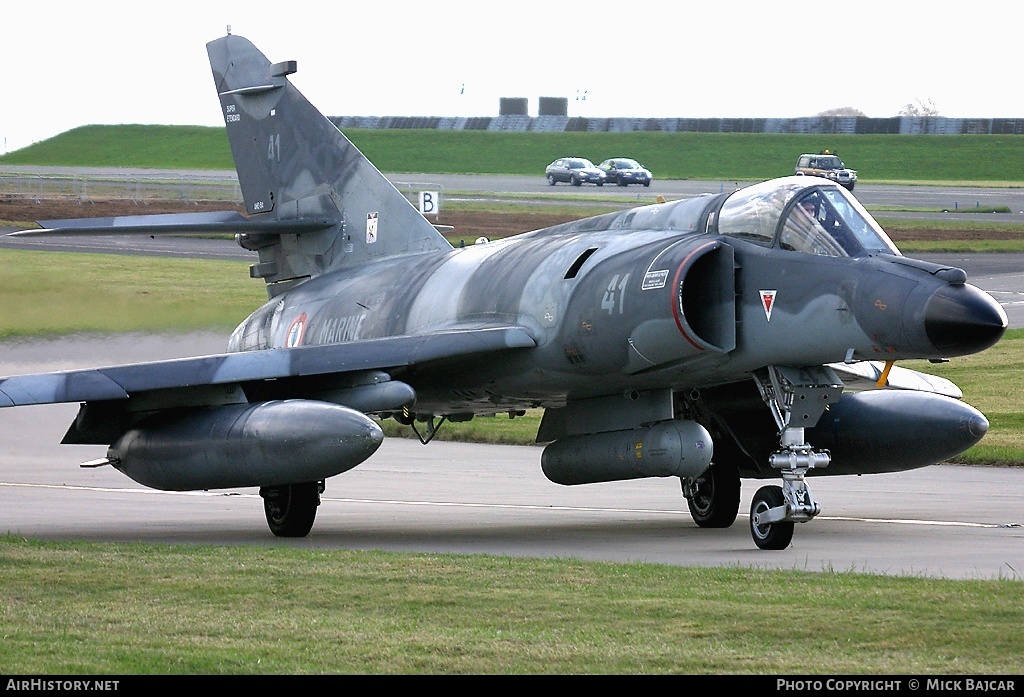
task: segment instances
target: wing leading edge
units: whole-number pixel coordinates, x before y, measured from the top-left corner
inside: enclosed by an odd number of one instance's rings
[[[184,392],[198,387],[236,384],[293,377],[317,376],[422,365],[430,362],[513,349],[533,347],[537,344],[527,331],[517,325],[476,329],[457,329],[425,335],[411,335],[368,340],[351,343],[231,353],[100,368],[17,376],[0,379],[0,407],[91,401],[122,400],[138,393],[160,390]]]

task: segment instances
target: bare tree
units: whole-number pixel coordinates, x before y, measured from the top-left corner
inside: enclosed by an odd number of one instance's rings
[[[815,116],[822,117],[866,117],[865,113],[852,107],[847,106],[845,107],[839,107],[820,112]]]
[[[919,117],[934,117],[939,116],[939,110],[930,98],[925,101],[917,98],[916,103],[908,103],[900,109],[898,116]]]

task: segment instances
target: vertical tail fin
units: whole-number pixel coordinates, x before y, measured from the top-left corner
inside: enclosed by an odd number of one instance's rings
[[[251,42],[241,36],[229,35],[206,44],[246,208],[253,219],[286,221],[307,218],[334,219],[337,223],[328,229],[290,234],[251,234],[240,237],[242,246],[259,251],[260,263],[252,266],[251,275],[265,279],[271,296],[315,275],[384,258],[422,252],[451,250],[451,245],[326,117],[308,102],[286,77],[296,71],[295,61],[272,64]]]

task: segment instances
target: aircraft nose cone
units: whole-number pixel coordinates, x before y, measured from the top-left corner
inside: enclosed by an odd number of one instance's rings
[[[925,329],[930,342],[943,356],[967,355],[981,351],[995,344],[1002,336],[1008,325],[1007,316],[999,304],[990,296],[976,287],[968,284],[943,286],[930,297],[925,309]]]

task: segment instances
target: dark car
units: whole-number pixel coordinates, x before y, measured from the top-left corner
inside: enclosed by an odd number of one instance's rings
[[[649,187],[653,177],[650,172],[635,160],[627,158],[612,158],[604,161],[597,167],[605,173],[608,183],[614,182],[620,186],[627,186],[631,184],[641,184]]]
[[[565,157],[552,162],[546,169],[546,177],[549,184],[553,186],[558,182],[568,182],[575,186],[579,186],[584,183],[590,183],[603,186],[605,179],[605,174],[590,161],[584,158],[574,157]]]

